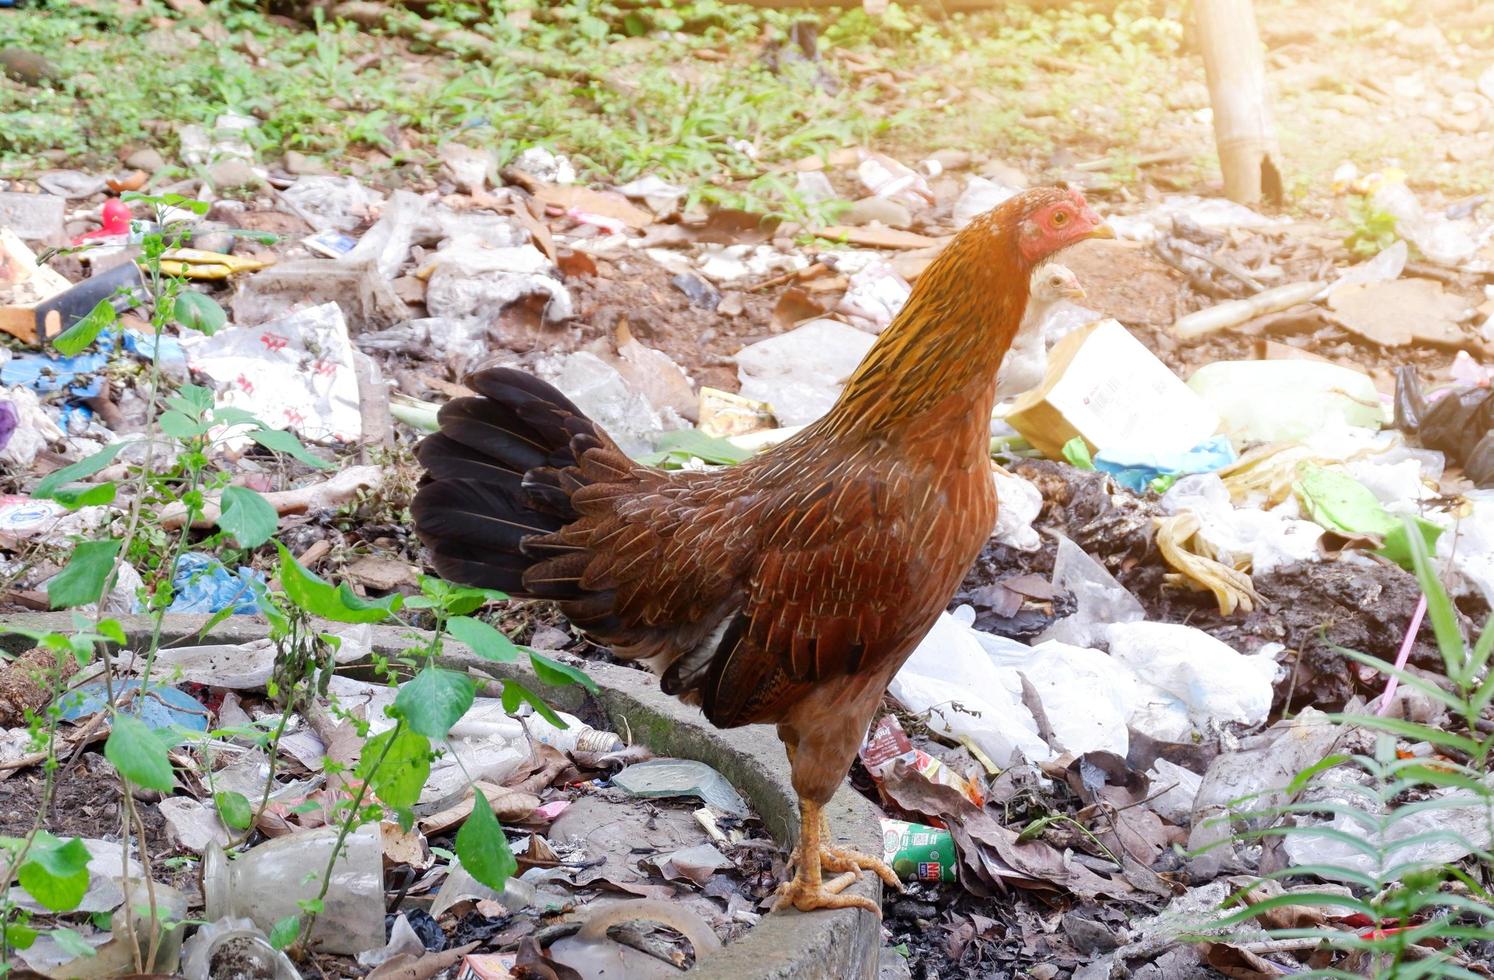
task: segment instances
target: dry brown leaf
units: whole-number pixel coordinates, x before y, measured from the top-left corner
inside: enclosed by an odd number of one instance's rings
[[[810,296],[804,288],[795,286],[787,289],[781,294],[771,316],[772,329],[776,332],[785,332],[803,321],[821,316],[826,312],[826,308]]]
[[[803,158],[794,164],[794,168],[801,171],[812,171],[821,170],[827,167],[851,167],[856,165],[860,158],[860,151],[856,148],[842,148],[830,152],[827,156],[816,154]]]
[[[480,780],[474,786],[481,789],[496,817],[502,822],[517,822],[526,819],[541,803],[533,793],[501,786]],[[437,836],[464,822],[470,816],[475,804],[475,798],[469,785],[467,795],[462,801],[427,817],[421,818],[417,823],[419,830],[428,836]]]
[[[529,233],[532,243],[538,248],[554,263],[559,264],[560,260],[548,226],[542,218],[533,214],[527,202],[515,201],[509,202],[507,210]]]
[[[730,245],[735,244],[758,244],[771,238],[780,225],[780,219],[736,209],[719,209],[710,213],[704,223],[698,227],[690,229],[691,238],[699,242]]]
[[[943,245],[944,241],[912,232],[869,225],[865,226],[829,226],[815,231],[817,237],[873,248],[896,249],[914,249],[937,248]]]
[[[429,980],[459,964],[464,956],[477,948],[481,943],[474,942],[437,953],[428,953],[418,957],[404,954],[391,958],[367,975],[367,980]]]
[[[997,893],[1007,883],[1030,889],[1063,889],[1085,899],[1103,895],[1120,898],[1132,896],[1135,890],[1123,880],[1105,878],[1076,863],[1068,862],[1058,850],[1041,841],[1018,843],[1018,833],[1001,825],[984,809],[976,806],[955,789],[934,783],[899,760],[879,787],[897,807],[926,819],[942,821],[948,827],[960,859],[960,882],[980,895]]]
[[[655,221],[651,213],[632,204],[620,194],[594,190],[576,185],[537,184],[533,192],[535,199],[548,206],[552,206],[568,211],[576,211],[612,219],[634,229],[643,229]]]
[[[560,251],[558,256],[553,259],[560,270],[564,278],[585,277],[593,277],[597,275],[597,266],[593,257],[584,251],[568,250]]]
[[[382,821],[381,826],[381,838],[384,858],[393,865],[407,865],[418,870],[424,870],[431,866],[433,859],[423,834],[418,829],[403,830],[395,821]]]

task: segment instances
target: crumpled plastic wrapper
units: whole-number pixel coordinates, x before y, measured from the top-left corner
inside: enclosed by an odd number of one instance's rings
[[[240,407],[252,412],[269,427],[290,429],[309,441],[357,442],[363,435],[357,377],[346,322],[336,302],[301,310],[257,327],[227,328],[210,337],[193,337],[184,341],[191,370],[212,379],[219,392],[219,404]]]
[[[0,461],[19,467],[29,467],[34,461],[38,452],[49,444],[60,440],[65,436],[51,414],[41,404],[37,393],[24,386],[17,385],[9,389],[0,389],[4,393],[0,397]]]
[[[473,236],[460,235],[447,242],[421,272],[428,277],[426,305],[431,315],[456,317],[477,316],[492,319],[506,306],[524,297],[539,293],[548,296],[544,317],[551,322],[567,320],[575,313],[569,290],[551,275],[552,267],[547,257],[532,245],[493,247]]]

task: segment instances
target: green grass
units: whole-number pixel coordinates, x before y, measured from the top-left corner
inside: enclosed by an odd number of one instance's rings
[[[517,28],[504,10],[445,3],[427,26],[464,29],[499,51],[518,49],[524,58],[477,57],[462,43],[380,36],[345,23],[290,26],[241,1],[217,0],[199,21],[179,18],[157,0],[130,14],[54,1],[0,16],[0,42],[44,53],[67,79],[60,88],[31,88],[0,80],[0,176],[19,177],[53,165],[111,169],[123,150],[151,146],[175,161],[180,126],[209,123],[228,110],[253,115],[262,125],[251,134],[265,163],[293,149],[367,176],[432,171],[445,140],[494,148],[503,161],[537,143],[568,154],[587,179],[622,182],[649,173],[689,184],[695,198],[791,211],[801,206],[778,165],[841,146],[873,146],[909,156],[945,146],[971,149],[1022,162],[1065,144],[1092,156],[1125,147],[1156,127],[1163,110],[1144,80],[1160,78],[1176,47],[1178,25],[1146,15],[1145,3],[1124,3],[1112,18],[1074,7],[1038,14],[1018,5],[993,14],[936,20],[895,7],[879,20],[855,10],[821,16],[821,66],[840,88],[826,92],[813,65],[790,64],[775,73],[761,57],[763,38],[782,39],[801,12],[764,10],[712,0],[636,11],[584,0],[533,10],[531,23]],[[851,72],[842,52],[876,67],[872,73]]]

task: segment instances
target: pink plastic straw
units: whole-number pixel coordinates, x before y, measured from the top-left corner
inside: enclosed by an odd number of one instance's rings
[[[1394,666],[1397,671],[1403,670],[1407,664],[1410,653],[1427,609],[1427,600],[1424,593],[1420,598],[1416,607],[1407,633],[1399,650]],[[1380,717],[1388,713],[1393,697],[1398,687],[1398,677],[1392,674],[1389,679],[1377,713]]]

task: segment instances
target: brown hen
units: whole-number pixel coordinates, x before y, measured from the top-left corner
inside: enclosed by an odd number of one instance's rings
[[[556,389],[514,369],[485,369],[466,380],[478,396],[456,399],[440,410],[440,430],[418,448],[427,474],[412,506],[417,531],[440,575],[454,581],[557,602],[572,622],[622,657],[644,659],[660,674],[663,690],[699,706],[716,727],[774,723],[788,753],[803,819],[793,878],[781,888],[780,908],[878,907],[865,897],[839,894],[851,875],[825,886],[821,871],[874,871],[895,888],[898,880],[881,861],[830,844],[820,810],[841,784],[890,679],[938,617],[993,528],[997,506],[987,451],[997,369],[1023,317],[1032,269],[1049,255],[1081,239],[1111,234],[1078,192],[1044,187],[1019,194],[965,228],[923,273],[905,307],[864,359],[830,412],[791,439],[734,467],[707,472],[668,472],[637,464]]]

